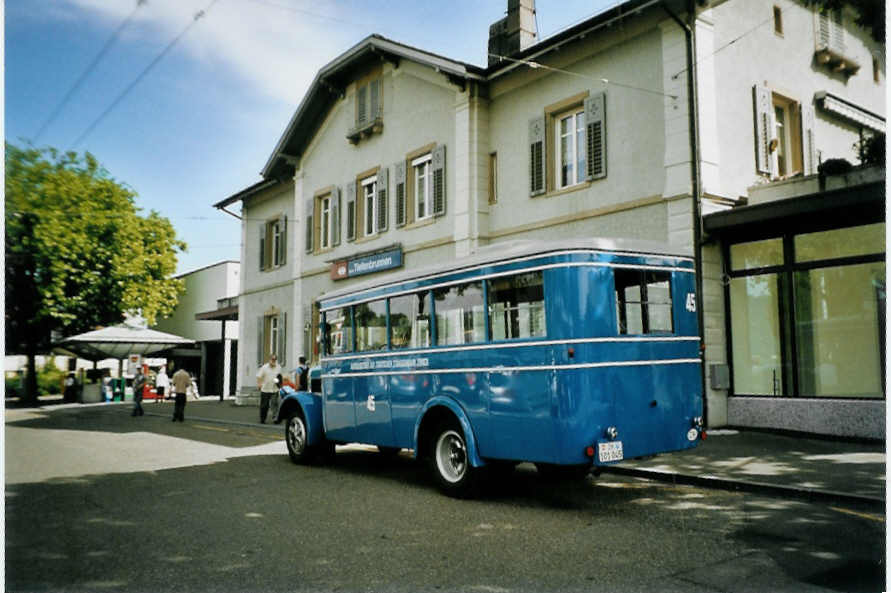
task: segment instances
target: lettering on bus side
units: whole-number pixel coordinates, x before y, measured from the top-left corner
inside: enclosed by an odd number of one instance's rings
[[[394,368],[402,369],[425,368],[429,367],[429,358],[409,358],[411,359],[391,360],[363,360],[350,363],[350,371],[377,370],[379,369],[386,370]]]

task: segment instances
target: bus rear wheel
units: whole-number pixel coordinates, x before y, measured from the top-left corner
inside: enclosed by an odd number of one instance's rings
[[[466,441],[463,431],[456,421],[442,424],[434,431],[431,452],[429,460],[432,471],[438,485],[445,494],[457,497],[467,497],[475,493],[478,482],[478,470],[471,465],[467,450]]]

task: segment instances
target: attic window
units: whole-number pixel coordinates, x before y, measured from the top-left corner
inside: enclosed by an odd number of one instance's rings
[[[350,131],[347,137],[351,143],[356,144],[362,139],[382,131],[383,97],[382,77],[378,74],[373,77],[360,80],[356,83],[355,100],[355,125]]]

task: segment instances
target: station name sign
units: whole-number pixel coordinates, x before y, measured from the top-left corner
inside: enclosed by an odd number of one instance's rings
[[[356,257],[336,262],[331,266],[331,278],[335,280],[339,280],[387,270],[400,267],[402,266],[402,249],[400,247],[373,254]]]

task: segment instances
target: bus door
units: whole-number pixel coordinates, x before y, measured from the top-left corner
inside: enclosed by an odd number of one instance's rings
[[[387,446],[395,446],[392,422],[392,416],[388,375],[378,374],[370,374],[355,379],[354,395],[356,424],[356,440],[365,443]]]

